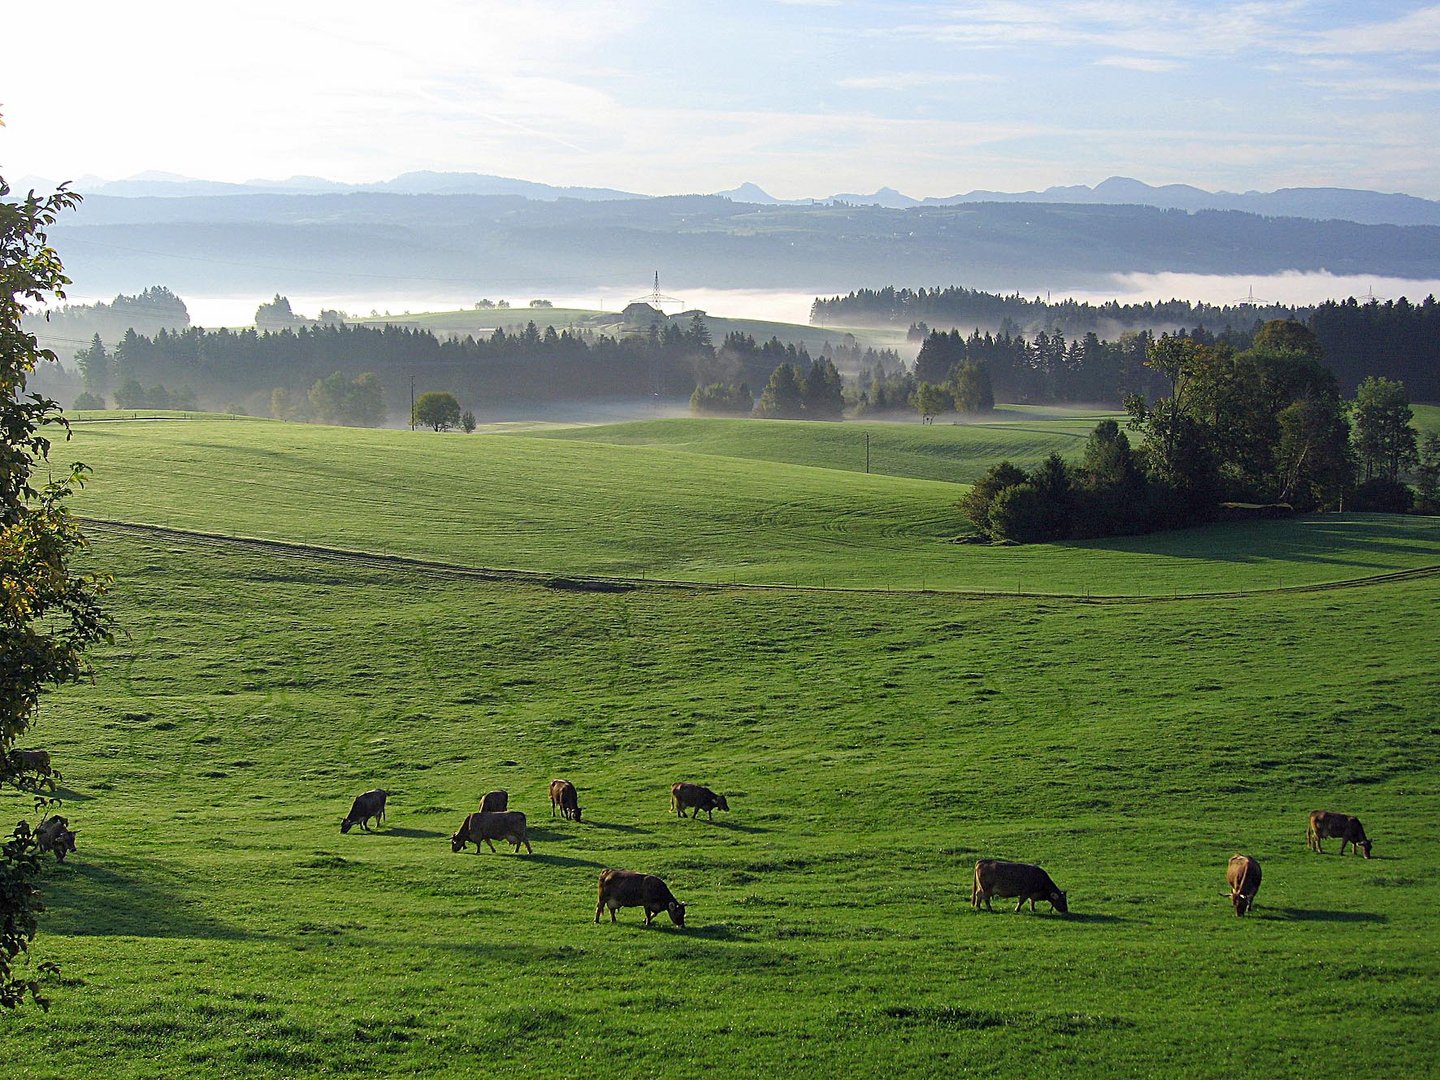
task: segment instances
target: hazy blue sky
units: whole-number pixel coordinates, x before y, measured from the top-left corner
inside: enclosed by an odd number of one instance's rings
[[[467,171],[657,193],[720,190],[750,179],[786,198],[892,186],[917,196],[1098,181],[1111,174],[1233,190],[1300,185],[1355,186],[1440,196],[1440,3],[1309,0],[1062,0],[1055,2],[878,3],[842,0],[621,3],[319,0],[98,3],[82,0],[0,60],[0,167],[6,176],[119,177],[154,169],[225,181],[312,174],[352,181],[383,179],[411,169]]]

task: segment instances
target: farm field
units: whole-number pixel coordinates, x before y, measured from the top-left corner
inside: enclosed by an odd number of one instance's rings
[[[172,539],[146,542],[96,527],[94,558],[117,576],[114,605],[126,635],[97,656],[98,680],[52,697],[36,731],[64,767],[66,807],[80,850],[50,874],[40,955],[64,965],[52,1012],[0,1017],[20,1077],[689,1074],[746,1071],[759,1075],[1416,1076],[1434,1073],[1440,1028],[1440,658],[1434,648],[1438,577],[1316,593],[1097,605],[1068,601],[659,589],[599,594],[275,557]],[[981,855],[1037,861],[1069,892],[1071,916],[970,910],[970,865]],[[660,873],[689,905],[686,930],[641,926],[636,910],[593,926],[595,878],[605,865]],[[498,785],[531,820],[535,855],[451,853],[447,838],[484,790]],[[1376,844],[1373,861],[1305,851],[1305,813],[1320,807],[1360,813]],[[1225,860],[1238,849],[1260,858],[1266,874],[1254,913],[1236,920],[1223,894]],[[683,822],[667,814],[668,784],[684,777],[729,793],[733,813]],[[393,790],[388,825],[372,835],[336,828],[354,793],[379,784]],[[544,786],[555,775],[578,784],[585,822],[551,821]]]
[[[966,424],[882,422],[817,423],[739,419],[667,419],[578,427],[558,427],[533,432],[534,436],[619,445],[641,445],[738,459],[772,461],[864,473],[868,437],[870,473],[963,483],[975,482],[995,463],[1004,459],[1027,469],[1038,465],[1053,451],[1070,458],[1080,458],[1087,438],[1099,419],[1115,415],[1084,410],[1033,412],[1009,407],[996,413],[995,419]]]
[[[969,528],[956,507],[962,484],[675,450],[667,446],[605,444],[605,428],[582,429],[584,440],[348,429],[259,421],[143,421],[76,425],[76,437],[56,456],[89,462],[97,474],[76,506],[92,517],[437,560],[472,567],[512,568],[549,574],[849,588],[1156,596],[1297,586],[1347,580],[1440,564],[1440,519],[1332,515],[1067,545],[997,548],[950,543]],[[843,438],[845,431],[795,423],[776,436],[775,451],[821,459],[824,452],[799,450],[799,438]],[[1035,435],[1039,420],[1005,436],[1027,446],[1046,436],[1062,446],[1075,442],[1066,419],[1054,436]],[[938,441],[989,438],[966,428],[938,426]],[[915,425],[895,425],[897,443],[914,438]]]

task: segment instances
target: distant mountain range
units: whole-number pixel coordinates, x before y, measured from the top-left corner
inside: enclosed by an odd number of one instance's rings
[[[713,195],[597,200],[574,198],[535,199],[514,195],[351,193],[194,196],[179,198],[91,196],[48,231],[81,295],[114,295],[161,283],[183,296],[310,294],[351,295],[453,293],[478,297],[578,293],[608,285],[647,280],[658,269],[665,280],[714,288],[801,290],[827,294],[890,284],[952,284],[1031,291],[1110,288],[1117,274],[1173,272],[1223,275],[1318,271],[1417,279],[1440,279],[1440,226],[1375,224],[1269,216],[1236,211],[997,201],[892,208],[842,203],[764,205]]]
[[[1287,188],[1269,192],[1212,192],[1181,183],[1155,187],[1134,179],[1115,176],[1091,187],[1084,185],[1053,186],[1042,191],[1009,192],[977,190],[945,197],[914,198],[887,186],[869,194],[839,193],[820,198],[779,200],[752,182],[715,194],[734,202],[767,206],[807,206],[839,203],[895,209],[986,203],[1020,203],[1143,206],[1184,211],[1231,210],[1266,216],[1349,221],[1363,224],[1440,225],[1440,202],[1402,194],[1343,188]],[[577,200],[606,201],[648,199],[652,196],[606,188],[556,186],[486,174],[418,171],[375,183],[349,184],[308,176],[231,183],[201,180],[156,171],[110,182],[87,176],[73,186],[83,193],[124,198],[369,193],[430,195],[515,196],[535,201]],[[53,187],[53,182],[26,177],[16,187]]]

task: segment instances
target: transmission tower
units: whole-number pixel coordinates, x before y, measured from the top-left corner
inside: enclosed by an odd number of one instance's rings
[[[664,313],[668,304],[682,310],[685,306],[683,300],[660,293],[657,270],[654,276],[654,285],[651,293],[631,301],[631,303],[643,303],[649,305]]]

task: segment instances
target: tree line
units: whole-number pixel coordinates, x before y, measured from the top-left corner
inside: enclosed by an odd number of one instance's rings
[[[1417,304],[1406,299],[1329,301],[1313,307],[1218,306],[1175,300],[1159,303],[1123,304],[1113,301],[1097,305],[1070,300],[1052,302],[954,288],[857,290],[846,296],[814,302],[811,321],[909,323],[915,341],[931,338],[931,323],[994,328],[986,334],[999,356],[975,356],[988,363],[1004,400],[1020,400],[1005,382],[1001,369],[1009,365],[1022,377],[1028,367],[1035,377],[1018,387],[1037,401],[1117,401],[1139,385],[1123,386],[1125,380],[1144,379],[1140,371],[1148,344],[1161,328],[1184,328],[1202,343],[1222,342],[1240,351],[1249,348],[1258,328],[1271,320],[1298,321],[1313,333],[1343,389],[1352,393],[1367,376],[1376,375],[1404,382],[1417,401],[1440,400],[1440,306],[1432,294]],[[1029,343],[1032,354],[1028,362],[1019,357],[1016,342]],[[979,335],[978,331],[966,338],[967,345]]]
[[[1003,461],[972,487],[960,506],[983,538],[1023,543],[1135,533],[1200,524],[1220,517],[1334,509],[1403,512],[1416,508],[1429,513],[1440,511],[1440,437],[1417,438],[1406,388],[1397,381],[1373,375],[1361,382],[1353,401],[1346,400],[1313,332],[1298,322],[1277,319],[1261,326],[1250,348],[1242,351],[1176,334],[1150,342],[1145,364],[1165,385],[1159,395],[1129,394],[1125,402],[1128,424],[1104,420],[1090,434],[1081,463],[1073,466],[1055,454],[1030,473]],[[1141,440],[1134,447],[1126,430]]]

